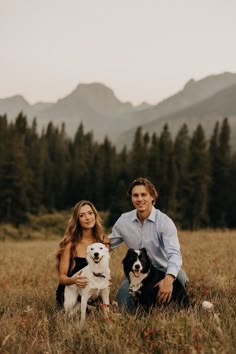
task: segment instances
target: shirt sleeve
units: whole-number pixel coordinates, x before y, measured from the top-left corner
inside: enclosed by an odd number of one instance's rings
[[[119,246],[123,241],[123,240],[120,228],[120,218],[119,218],[113,227],[112,230],[111,234],[108,236],[111,243],[111,250]]]
[[[177,231],[176,227],[172,220],[167,216],[166,217],[163,223],[162,242],[163,240],[164,247],[167,257],[167,269],[166,274],[170,274],[174,276],[176,278],[181,268],[182,264],[182,257],[180,249],[180,246],[178,238]]]

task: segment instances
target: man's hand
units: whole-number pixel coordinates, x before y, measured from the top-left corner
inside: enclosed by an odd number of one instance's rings
[[[172,275],[168,274],[167,274],[164,279],[163,279],[156,284],[155,285],[154,287],[159,286],[159,290],[157,294],[157,301],[161,303],[169,303],[171,299],[173,288],[173,283],[175,278]]]

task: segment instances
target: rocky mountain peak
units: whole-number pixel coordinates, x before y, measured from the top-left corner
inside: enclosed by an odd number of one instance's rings
[[[89,100],[91,97],[99,99],[110,99],[116,99],[116,98],[113,91],[102,83],[94,82],[96,83],[92,83],[84,84],[86,83],[79,84],[73,92],[75,94],[81,97]]]
[[[95,83],[84,84],[79,84],[76,88],[71,94],[70,96],[76,97],[84,100],[85,101],[98,112],[105,114],[118,114],[130,111],[133,109],[133,105],[128,102],[121,102],[115,95],[112,89],[109,88],[105,85],[96,81]]]
[[[197,82],[192,78],[185,84],[184,89],[185,90],[191,89],[195,84]]]

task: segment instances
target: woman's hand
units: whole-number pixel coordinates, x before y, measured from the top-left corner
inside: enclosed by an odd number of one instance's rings
[[[85,288],[87,286],[88,282],[88,278],[81,275],[82,274],[82,270],[80,271],[73,276],[72,278],[74,282],[74,284],[78,285],[81,288]]]

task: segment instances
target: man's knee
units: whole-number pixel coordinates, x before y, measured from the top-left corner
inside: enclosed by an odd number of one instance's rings
[[[117,292],[116,299],[117,302],[119,307],[120,308],[127,311],[131,311],[135,308],[135,304],[133,298],[129,293],[129,282],[127,278],[125,278],[122,283],[120,287]]]
[[[181,269],[178,274],[177,278],[179,282],[184,286],[182,287],[186,287],[188,285],[189,279],[186,273],[183,269]]]

